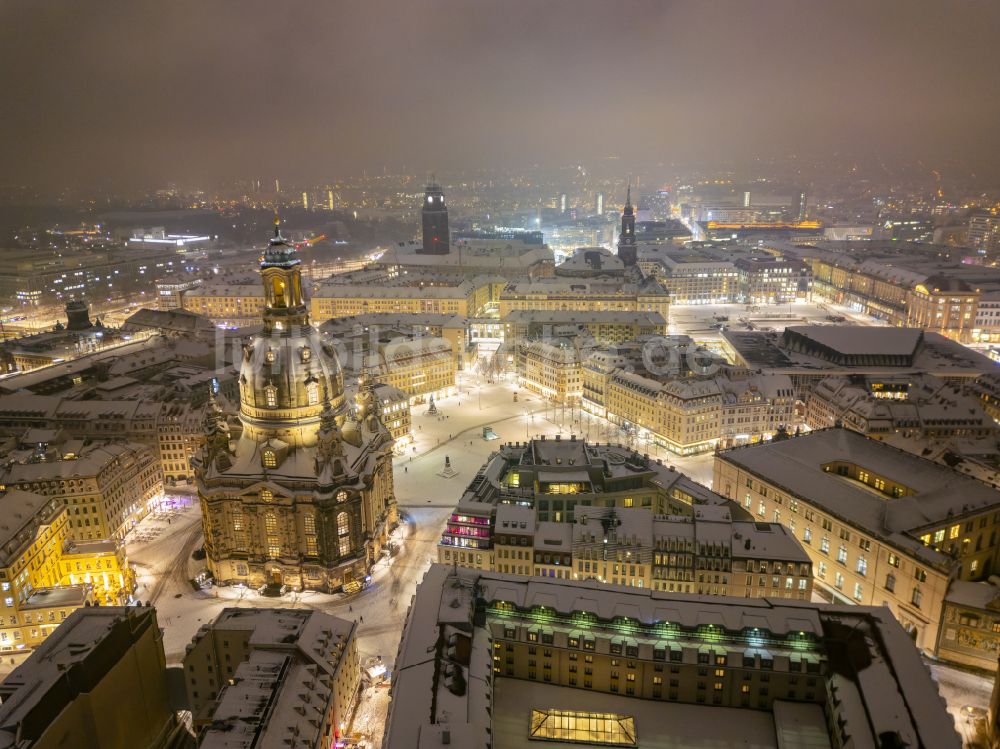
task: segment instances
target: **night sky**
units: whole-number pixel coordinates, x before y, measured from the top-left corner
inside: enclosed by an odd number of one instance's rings
[[[184,0],[82,2],[6,0],[0,3],[0,70],[4,71],[0,183],[57,187],[63,184],[152,186],[263,175],[320,180],[368,170],[490,169],[510,165],[590,163],[615,155],[625,164],[662,163],[719,168],[774,156],[876,158],[989,173],[1000,171],[1000,2],[812,2],[808,0],[712,2],[409,0],[308,1]]]

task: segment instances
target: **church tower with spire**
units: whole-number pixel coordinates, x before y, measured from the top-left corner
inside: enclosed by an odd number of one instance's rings
[[[631,179],[629,181],[627,197],[622,216],[621,230],[618,243],[618,255],[626,268],[637,266],[637,249],[635,233],[635,215],[631,200]]]
[[[336,352],[310,325],[295,248],[285,242],[276,219],[274,235],[260,258],[260,273],[265,292],[263,330],[245,341],[239,377],[239,438],[232,441],[223,409],[212,398],[205,420],[205,445],[194,466],[202,511],[208,567],[218,585],[238,584],[279,594],[285,587],[331,592],[363,578],[378,559],[397,520],[392,473],[392,438],[371,401],[370,388],[362,382],[362,397],[353,410],[345,397],[343,374]]]

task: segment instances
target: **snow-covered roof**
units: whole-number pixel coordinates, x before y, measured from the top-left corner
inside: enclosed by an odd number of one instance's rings
[[[78,607],[35,650],[26,660],[4,679],[0,687],[0,748],[9,749],[40,745],[53,716],[70,709],[74,700],[83,699],[128,653],[123,648],[132,647],[156,622],[155,610],[150,607]]]
[[[916,538],[924,527],[977,512],[1000,504],[1000,492],[979,481],[962,475],[945,466],[889,446],[846,429],[827,429],[812,432],[792,439],[734,448],[720,453],[717,459],[737,466],[841,519],[861,531],[884,539],[934,564],[945,565],[948,559],[920,543]],[[823,468],[834,461],[851,464],[912,489],[910,495],[898,497],[883,495],[858,482]]]
[[[589,311],[563,310],[511,310],[501,321],[506,324],[577,324],[581,325],[592,324],[624,324],[652,327],[662,327],[667,323],[659,312],[644,312],[611,310]]]
[[[957,580],[952,581],[945,596],[945,601],[959,606],[994,612],[1000,612],[1000,589],[991,576],[991,581],[984,581],[976,582]]]
[[[806,339],[845,355],[870,355],[913,356],[924,332],[916,328],[906,328],[822,325],[810,325],[808,326],[789,326],[785,330]]]
[[[492,745],[497,729],[514,719],[509,702],[494,695],[509,685],[522,695],[530,693],[543,702],[531,708],[550,708],[547,686],[502,675],[493,669],[493,648],[503,640],[530,640],[521,630],[547,633],[556,648],[569,647],[568,636],[590,638],[594,652],[608,656],[612,640],[635,647],[639,661],[653,661],[655,648],[681,651],[683,663],[696,663],[695,656],[706,647],[742,660],[747,654],[770,658],[775,671],[787,669],[792,660],[806,661],[837,696],[837,718],[841,736],[856,746],[876,746],[888,735],[899,736],[900,745],[957,749],[961,744],[930,675],[905,632],[887,609],[816,604],[804,601],[705,597],[550,578],[522,578],[505,574],[433,565],[420,584],[410,607],[400,646],[384,746],[390,749],[427,749],[441,746],[444,737],[470,749]],[[803,715],[797,705],[775,717],[776,725],[795,734],[818,717]],[[615,709],[627,715],[633,702],[637,711],[648,702],[602,693],[601,707],[614,700]],[[712,708],[704,720],[732,714],[733,708]],[[594,691],[563,687],[584,700],[598,695]],[[626,621],[627,629],[614,626]]]

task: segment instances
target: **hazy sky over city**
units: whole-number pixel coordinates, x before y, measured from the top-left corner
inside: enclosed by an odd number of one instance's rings
[[[983,174],[1000,167],[1000,42],[1000,2],[747,0],[702,2],[553,0],[310,0],[9,1],[0,3],[0,56],[5,104],[0,122],[3,162],[0,182],[55,186],[72,183],[149,185],[257,175],[320,178],[368,169],[424,171],[529,164],[591,163],[613,154],[629,166],[649,161],[718,167],[770,156],[849,154],[852,159],[884,154],[890,162],[957,163]]]

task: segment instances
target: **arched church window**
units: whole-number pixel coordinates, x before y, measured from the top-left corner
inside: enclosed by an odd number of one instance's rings
[[[281,556],[281,545],[280,538],[277,531],[277,521],[276,516],[272,513],[265,514],[265,527],[267,538],[268,557],[276,558]]]
[[[344,556],[349,555],[351,546],[350,535],[350,521],[347,512],[342,512],[337,515],[337,525],[339,540],[339,555]]]
[[[274,278],[273,283],[274,303],[275,307],[286,307],[285,290],[286,287],[284,281],[280,278]]]

